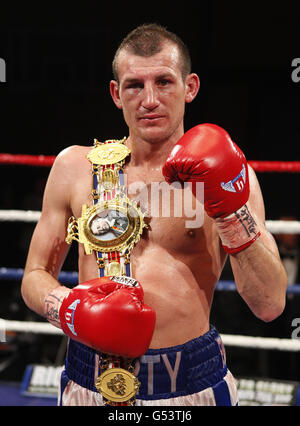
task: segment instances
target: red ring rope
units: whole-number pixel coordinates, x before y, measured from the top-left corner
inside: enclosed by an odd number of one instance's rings
[[[54,156],[34,155],[12,154],[2,153],[4,154],[0,154],[0,163],[3,164],[16,164],[23,165],[38,166],[47,167],[52,166],[53,163],[56,157]]]
[[[15,164],[33,166],[51,167],[56,157],[55,156],[33,155],[14,154],[2,153],[0,156],[0,164]],[[292,173],[300,172],[300,161],[248,161],[249,165],[255,170],[259,172],[294,172]]]
[[[255,170],[259,172],[291,172],[295,173],[296,172],[300,172],[300,161],[248,161],[249,165]]]

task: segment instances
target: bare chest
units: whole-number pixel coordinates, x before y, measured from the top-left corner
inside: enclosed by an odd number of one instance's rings
[[[125,175],[125,185],[127,197],[138,205],[142,212],[147,226],[142,235],[143,245],[155,244],[186,252],[190,252],[195,246],[199,246],[200,241],[205,237],[205,228],[209,227],[209,223],[205,217],[203,205],[196,200],[189,188],[174,188],[167,184],[164,180],[160,170],[155,170],[148,174],[142,170],[135,168],[127,168]],[[90,164],[87,160],[79,172],[78,170],[78,177],[72,186],[70,200],[71,208],[73,215],[77,218],[81,216],[83,205],[93,206],[93,200],[92,192],[93,186],[93,182],[92,169]]]

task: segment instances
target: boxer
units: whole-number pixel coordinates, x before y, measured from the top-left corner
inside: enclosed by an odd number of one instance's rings
[[[177,36],[159,25],[149,24],[136,28],[120,44],[113,62],[114,79],[110,83],[110,93],[117,108],[121,110],[129,132],[124,145],[130,150],[130,156],[124,167],[128,187],[135,182],[143,182],[139,193],[128,195],[143,200],[143,191],[148,192],[152,182],[180,183],[191,182],[192,188],[199,182],[204,184],[204,207],[204,225],[195,229],[186,228],[186,216],[149,217],[149,224],[132,250],[130,257],[132,276],[143,288],[143,297],[130,289],[112,289],[111,303],[103,305],[102,281],[91,284],[99,272],[95,256],[86,254],[82,243],[78,245],[79,286],[70,292],[61,288],[57,280],[69,248],[65,241],[70,216],[80,217],[83,205],[91,206],[91,167],[86,158],[92,147],[71,146],[58,155],[50,173],[45,192],[41,218],[35,230],[29,250],[22,286],[22,295],[28,306],[51,321],[56,321],[70,337],[65,369],[62,374],[59,401],[60,405],[104,405],[103,397],[95,387],[95,379],[99,373],[99,361],[104,351],[117,355],[136,356],[133,367],[140,384],[136,399],[136,405],[234,405],[238,403],[235,381],[227,366],[225,352],[220,336],[209,320],[214,291],[227,257],[229,256],[238,292],[254,314],[263,321],[271,321],[284,310],[287,280],[274,240],[264,226],[265,219],[263,198],[254,172],[247,163],[244,155],[225,130],[214,124],[198,124],[185,133],[184,126],[185,105],[191,103],[197,95],[200,83],[197,74],[191,72],[191,62],[187,48]],[[58,303],[51,309],[53,298],[61,289],[63,294]],[[76,300],[80,300],[72,321],[70,307]],[[130,299],[139,315],[127,312]],[[100,288],[98,301],[93,289]],[[145,329],[145,337],[138,332],[141,328]],[[81,305],[83,294],[87,305]],[[96,311],[89,312],[89,305]],[[122,340],[123,333],[128,339]]]

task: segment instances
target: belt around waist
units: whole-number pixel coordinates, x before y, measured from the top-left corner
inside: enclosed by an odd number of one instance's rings
[[[206,334],[177,346],[158,349],[150,349],[142,356],[134,361],[135,373],[141,383],[136,399],[161,399],[192,394],[213,386],[224,378],[227,372],[225,352],[221,339],[216,329],[212,327]],[[65,366],[65,372],[69,378],[81,386],[97,393],[94,383],[101,372],[97,362],[102,354],[80,343],[70,339]]]

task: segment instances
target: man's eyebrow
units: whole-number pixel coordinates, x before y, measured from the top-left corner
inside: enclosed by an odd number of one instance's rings
[[[142,79],[136,78],[134,77],[132,78],[129,77],[125,79],[123,83],[126,84],[138,83],[142,81]]]
[[[163,73],[159,74],[156,78],[156,80],[160,80],[165,79],[172,78],[174,77],[172,73],[164,72],[166,73]]]
[[[143,82],[145,80],[141,77],[142,78],[134,77],[127,77],[129,78],[125,78],[123,83],[126,84],[131,84]],[[172,73],[170,72],[162,72],[162,73],[155,76],[155,81],[174,77]]]

